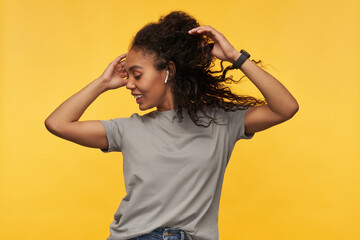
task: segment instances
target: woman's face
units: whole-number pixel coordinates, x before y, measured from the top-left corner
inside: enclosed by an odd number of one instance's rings
[[[125,60],[125,65],[124,67],[127,74],[128,80],[126,87],[127,89],[131,90],[131,94],[135,96],[140,94],[144,96],[138,99],[134,98],[134,99],[139,105],[139,109],[143,111],[150,108],[157,107],[157,111],[166,111],[174,108],[173,96],[167,83],[165,83],[165,79],[167,74],[167,68],[163,70],[159,71],[154,68],[153,55],[146,55],[140,50],[135,49],[131,49],[128,53]],[[170,72],[167,80],[169,81],[170,77]]]

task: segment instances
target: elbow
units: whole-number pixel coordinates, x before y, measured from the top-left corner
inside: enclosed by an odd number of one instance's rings
[[[281,111],[273,111],[273,110],[271,111],[277,114],[277,115],[281,116],[281,120],[282,118],[284,122],[285,121],[291,119],[298,111],[299,110],[299,106],[297,104],[291,105],[282,108]]]
[[[45,127],[48,129],[50,125],[49,121],[47,118],[44,122]]]
[[[289,119],[293,117],[298,111],[299,109],[299,105],[297,104],[290,110],[288,115]]]
[[[52,132],[52,128],[48,119],[46,119],[44,123],[44,124],[46,128],[49,132]]]
[[[47,130],[52,133],[54,134],[55,132],[55,128],[56,128],[54,123],[50,120],[49,119],[48,117],[44,122],[44,124]]]
[[[299,108],[299,103],[298,105],[297,101],[293,109],[293,115],[294,115],[298,112]]]
[[[50,127],[51,123],[50,119],[48,117],[44,122],[45,127],[48,128]]]

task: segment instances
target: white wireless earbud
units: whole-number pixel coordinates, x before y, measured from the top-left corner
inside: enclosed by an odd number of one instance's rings
[[[167,75],[165,79],[165,84],[167,82],[169,74],[169,70],[167,70]]]

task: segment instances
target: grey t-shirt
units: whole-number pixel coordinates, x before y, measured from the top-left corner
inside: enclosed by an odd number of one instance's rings
[[[226,167],[236,142],[241,139],[250,139],[255,135],[246,136],[244,132],[244,120],[247,109],[227,112],[220,108],[208,108],[207,113],[218,119],[218,123],[230,123],[226,125],[219,125],[212,122],[208,128],[195,125],[185,109],[180,124],[177,118],[173,119],[177,110],[159,111],[153,111],[141,116],[135,113],[128,118],[116,118],[108,120],[100,120],[105,128],[109,145],[108,149],[99,149],[105,153],[113,151],[122,152],[123,156],[123,172],[125,181],[126,195],[122,200],[114,216],[114,220],[110,225],[110,235],[106,240],[124,240],[148,233],[159,227],[169,227],[182,229],[191,240],[218,240],[218,211],[223,179]],[[205,118],[201,118],[206,124],[210,121]],[[205,116],[199,112],[198,116]]]

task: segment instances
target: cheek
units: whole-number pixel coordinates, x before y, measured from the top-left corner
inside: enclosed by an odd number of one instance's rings
[[[157,76],[155,79],[155,77],[150,79],[146,82],[143,84],[144,90],[150,93],[151,93],[152,96],[155,96],[161,94],[164,90],[164,83],[162,83],[161,78],[161,76]]]

